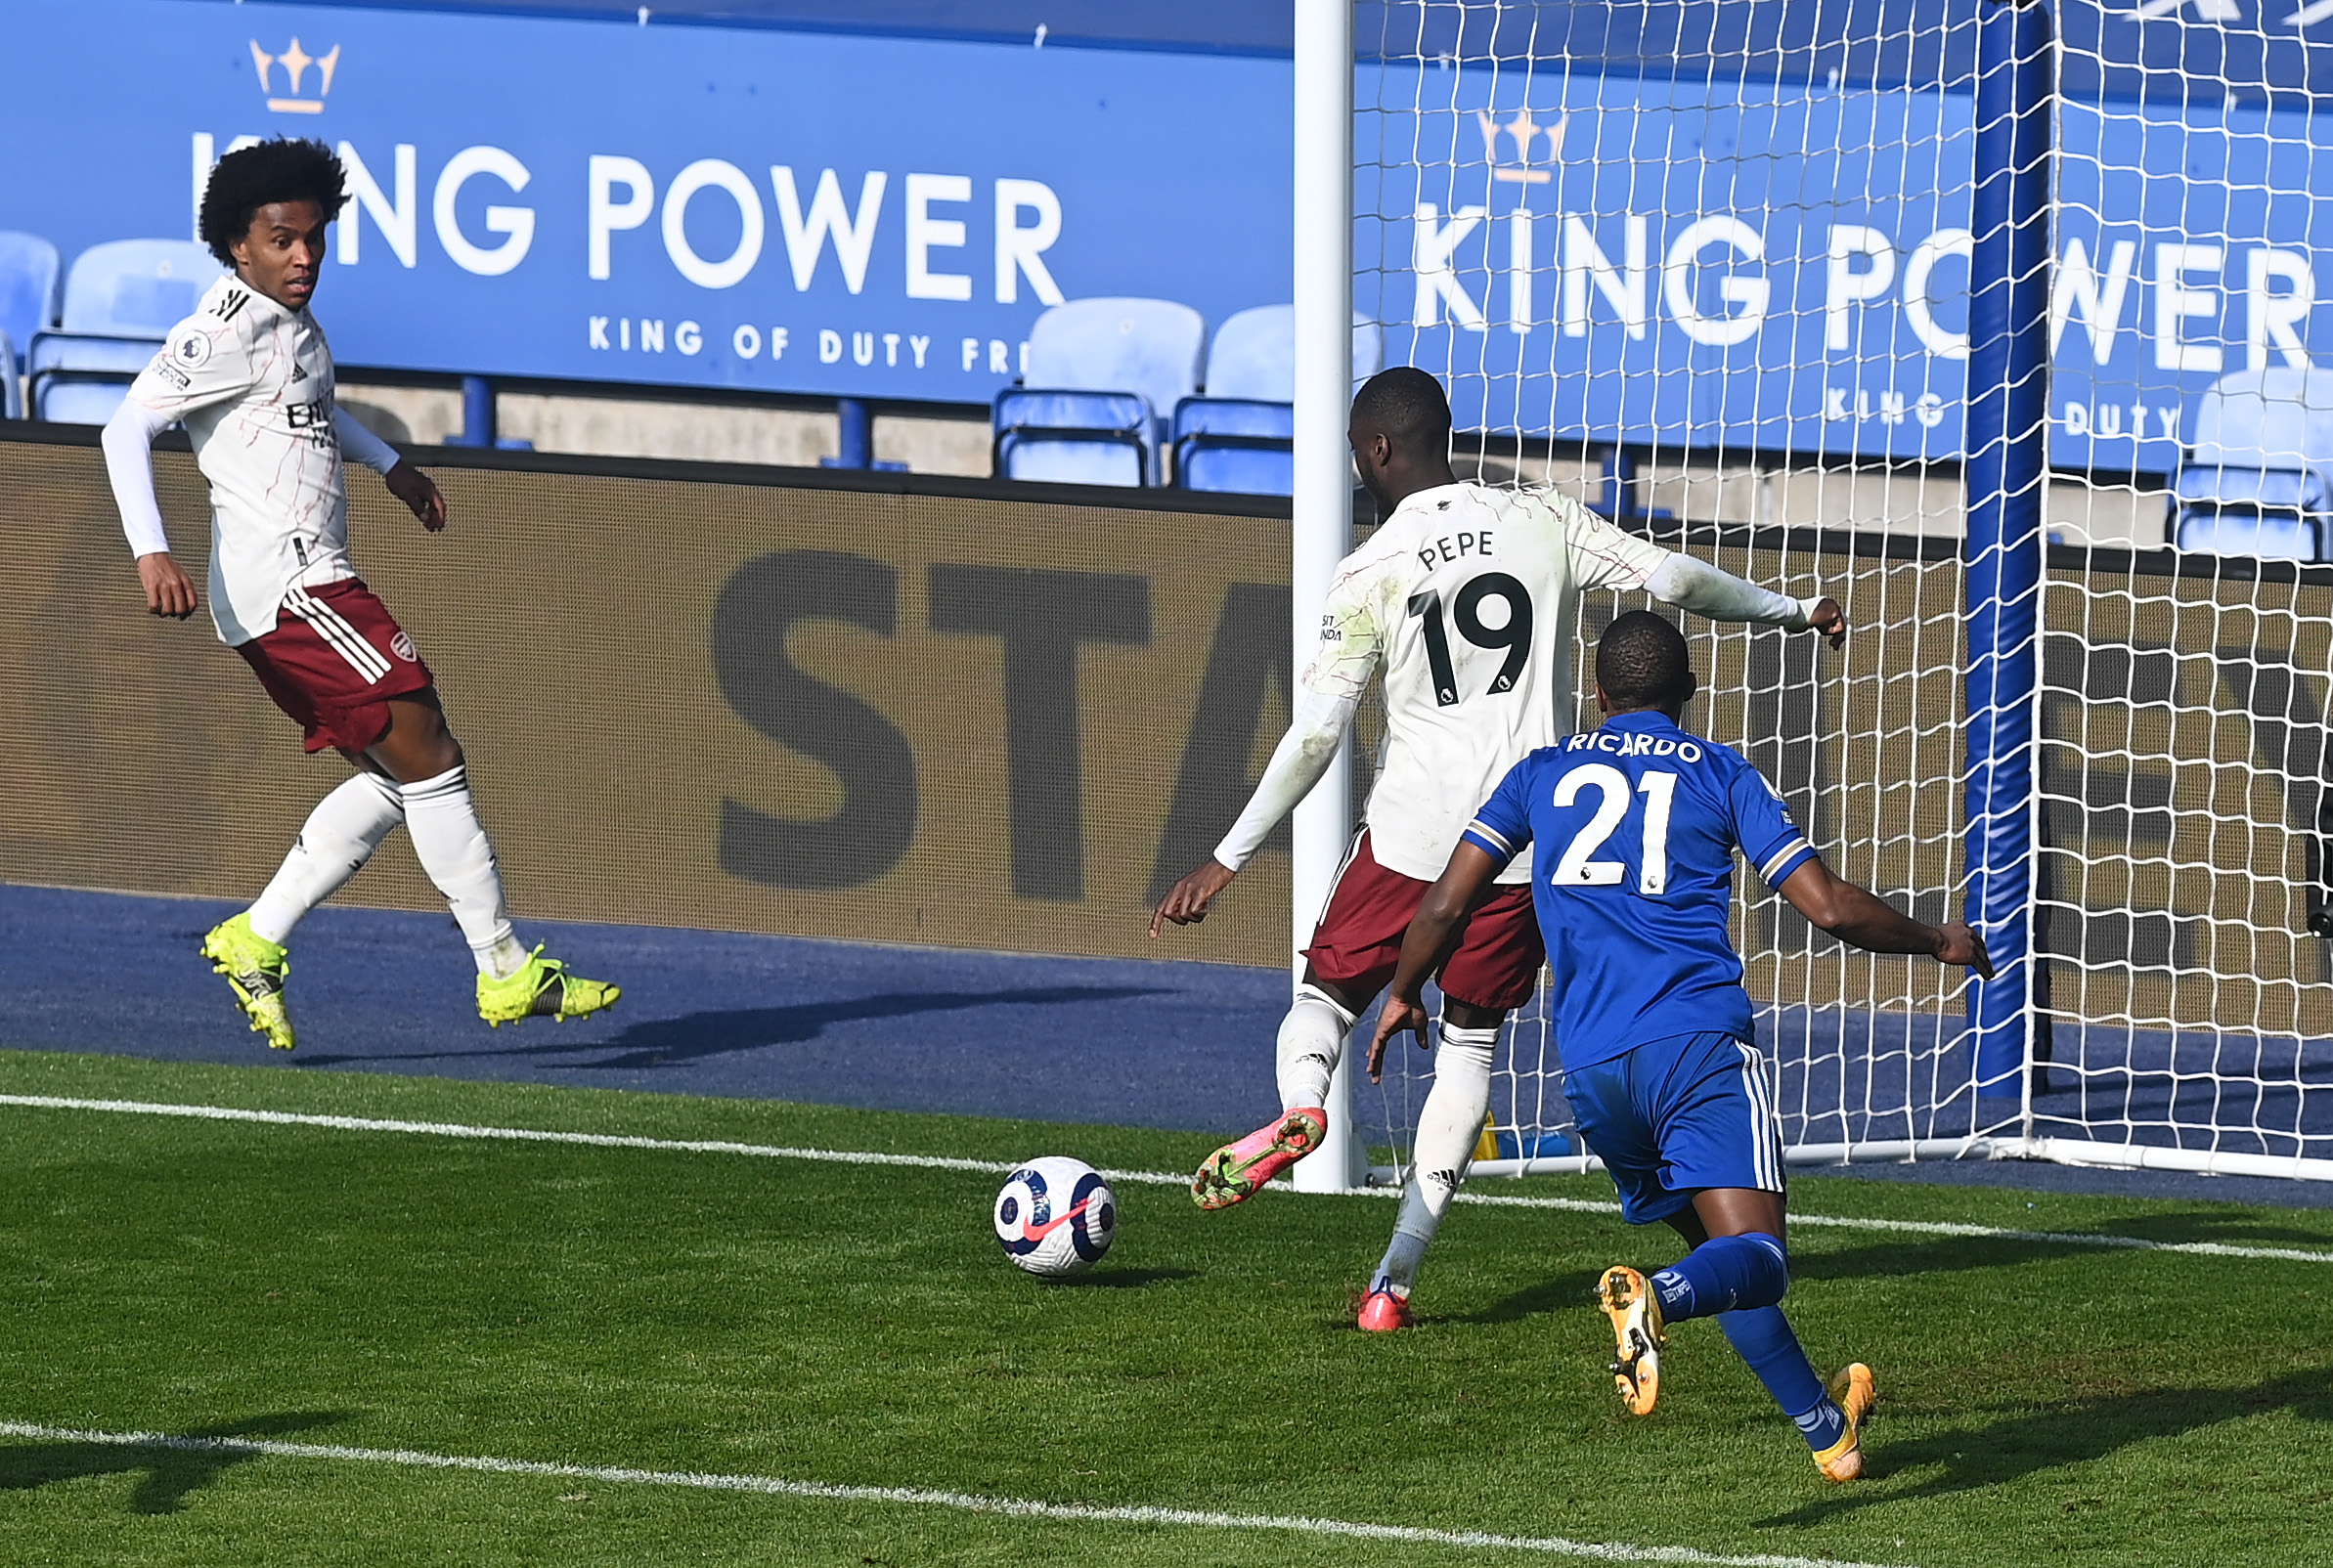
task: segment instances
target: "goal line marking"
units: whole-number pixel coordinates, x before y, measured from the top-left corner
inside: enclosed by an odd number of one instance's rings
[[[1251,1514],[1144,1505],[1107,1505],[1004,1498],[919,1488],[842,1485],[750,1475],[665,1471],[280,1441],[61,1428],[25,1422],[0,1420],[0,1437],[178,1452],[359,1462],[420,1468],[754,1494],[819,1501],[918,1505],[1016,1517],[1275,1532],[1602,1560],[1691,1565],[1695,1568],[1881,1568],[1875,1565],[1774,1554],[1722,1554],[1690,1548],[1526,1537],[1288,1515]]]
[[[216,1106],[0,1094],[0,1106],[173,1117],[479,1140],[531,1142],[648,1151],[723,1154],[829,1163],[925,1168],[1000,1175],[1017,1168],[1017,1162],[862,1151],[841,1151],[714,1140],[680,1140],[629,1135],[305,1113]],[[1954,1222],[1793,1213],[1788,1217],[1794,1226],[2005,1241],[2333,1265],[2333,1250],[2269,1247],[2207,1241],[2164,1241],[2130,1236],[2010,1229]],[[1602,1214],[1619,1214],[1617,1202],[1461,1191],[1459,1202]],[[1183,1187],[1191,1178],[1174,1172],[1106,1169],[1101,1174],[1115,1183]],[[1398,1197],[1394,1189],[1362,1189],[1363,1196]]]

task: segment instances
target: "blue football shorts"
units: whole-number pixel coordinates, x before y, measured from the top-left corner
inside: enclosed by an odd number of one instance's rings
[[[1604,1160],[1618,1190],[1625,1220],[1635,1225],[1664,1219],[1690,1206],[1692,1192],[1716,1187],[1784,1192],[1780,1126],[1763,1059],[1754,1046],[1725,1032],[1704,1032],[1646,1042],[1612,1060],[1565,1074],[1564,1087],[1587,1149]]]

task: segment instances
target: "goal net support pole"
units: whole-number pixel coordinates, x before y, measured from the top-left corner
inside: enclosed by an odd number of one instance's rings
[[[1313,618],[1351,541],[1352,468],[1345,435],[1352,387],[1353,63],[1352,0],[1295,0],[1293,290],[1296,344],[1292,591],[1293,673],[1299,675],[1312,662],[1319,633]],[[1350,737],[1324,777],[1294,812],[1291,904],[1295,947],[1304,947],[1342,862],[1352,829]],[[1292,1172],[1299,1191],[1343,1191],[1366,1181],[1366,1148],[1354,1134],[1351,1068],[1356,1043],[1348,1043],[1331,1082],[1325,1144]]]
[[[2044,501],[2048,479],[2048,356],[2053,65],[2050,15],[2043,0],[1996,0],[1985,7],[1979,35],[1966,441],[1965,609],[1967,615],[1965,840],[1965,919],[1985,936],[1998,972],[1994,981],[1974,983],[1969,1007],[1978,1095],[2020,1098],[2019,1121],[2029,1119],[2037,974],[2034,936],[2040,611],[2044,571]]]

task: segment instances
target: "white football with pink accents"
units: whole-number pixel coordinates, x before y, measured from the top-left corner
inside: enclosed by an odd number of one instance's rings
[[[994,1232],[1007,1258],[1020,1269],[1040,1276],[1065,1276],[1087,1269],[1107,1252],[1115,1237],[1117,1214],[1114,1195],[1101,1174],[1081,1161],[1064,1156],[1045,1156],[1029,1160],[1012,1172],[995,1198],[992,1214]]]

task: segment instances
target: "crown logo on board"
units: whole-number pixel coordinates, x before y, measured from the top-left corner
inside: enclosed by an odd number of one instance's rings
[[[1512,119],[1501,125],[1488,110],[1475,110],[1475,116],[1485,147],[1486,156],[1493,165],[1494,181],[1522,184],[1546,184],[1552,179],[1549,169],[1532,167],[1532,146],[1543,133],[1547,142],[1547,162],[1554,163],[1560,158],[1568,114],[1560,114],[1554,124],[1541,128],[1527,107],[1519,109]],[[1519,166],[1499,166],[1499,142],[1502,135],[1512,139]]]
[[[307,54],[295,36],[281,54],[269,55],[254,38],[249,44],[262,91],[272,93],[274,84],[271,72],[279,65],[283,69],[287,97],[268,97],[267,108],[273,112],[321,113],[331,87],[341,50],[337,44],[321,59]],[[317,68],[316,94],[311,98],[301,96],[311,65]]]

